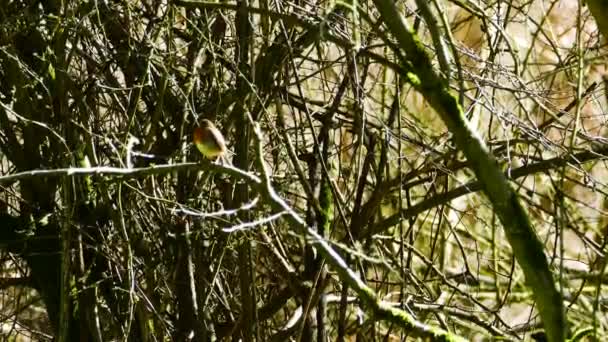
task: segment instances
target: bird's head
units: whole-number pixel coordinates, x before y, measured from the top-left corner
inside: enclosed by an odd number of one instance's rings
[[[209,120],[207,119],[203,119],[200,123],[200,127],[203,128],[214,127],[213,123]]]

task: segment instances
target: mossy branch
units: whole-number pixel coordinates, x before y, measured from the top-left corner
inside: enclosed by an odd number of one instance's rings
[[[566,333],[566,325],[562,297],[556,287],[541,243],[535,233],[526,212],[519,201],[517,195],[496,161],[486,148],[485,144],[469,125],[455,97],[450,94],[448,85],[433,68],[430,58],[418,38],[409,28],[399,13],[394,2],[386,0],[374,0],[384,23],[397,41],[400,48],[406,55],[409,65],[405,66],[408,70],[403,75],[414,88],[422,94],[432,107],[436,110],[451,133],[458,148],[462,150],[475,173],[484,192],[490,200],[504,227],[506,235],[516,258],[523,270],[528,284],[532,289],[549,341],[564,341]]]

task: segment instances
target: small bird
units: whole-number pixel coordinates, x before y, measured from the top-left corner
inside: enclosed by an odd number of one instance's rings
[[[194,143],[198,149],[206,158],[214,161],[219,158],[223,158],[227,151],[225,140],[221,132],[210,120],[205,119],[201,121],[200,126],[195,128],[193,134],[193,139]]]

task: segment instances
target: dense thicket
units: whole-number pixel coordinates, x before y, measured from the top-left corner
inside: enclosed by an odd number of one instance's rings
[[[547,333],[550,339],[559,340],[563,333],[590,335],[599,341],[606,338],[607,177],[606,166],[606,48],[599,30],[606,24],[572,0],[522,2],[430,1],[308,2],[76,1],[4,1],[0,15],[0,335],[9,339],[83,341],[235,340],[252,341],[393,341],[426,337],[436,340],[489,338],[523,339]],[[191,143],[192,130],[204,118],[214,121],[223,133],[232,152],[222,164],[206,162]],[[562,299],[568,326],[562,320]]]

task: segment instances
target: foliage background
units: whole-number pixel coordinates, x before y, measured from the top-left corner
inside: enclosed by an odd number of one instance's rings
[[[401,340],[417,334],[380,320],[299,231],[271,205],[272,200],[219,166],[186,164],[201,159],[190,143],[191,130],[202,117],[215,121],[228,138],[234,166],[260,176],[259,156],[267,165],[273,189],[307,225],[322,234],[384,303],[404,310],[421,322],[476,341],[491,337],[528,340],[541,326],[534,304],[497,217],[438,115],[398,73],[396,49],[373,3],[294,2],[206,3],[147,1],[7,1],[0,10],[0,143],[2,176],[37,170],[110,166],[125,172],[84,172],[79,175],[27,173],[17,181],[1,179],[1,336],[19,340],[51,340],[53,335],[69,340],[224,340]],[[430,17],[420,2],[397,2],[397,6],[433,58],[437,72],[447,79],[472,126],[495,155],[527,209],[563,295],[571,331],[589,328],[590,340],[606,339],[606,170],[606,128],[605,41],[587,8],[572,0],[522,2],[429,1]],[[252,130],[252,120],[260,125],[261,137]]]

